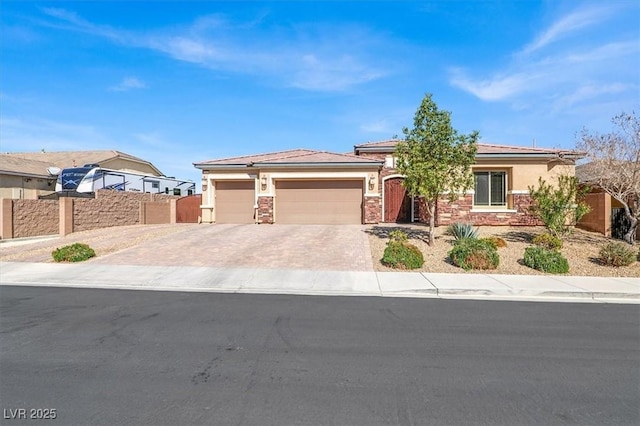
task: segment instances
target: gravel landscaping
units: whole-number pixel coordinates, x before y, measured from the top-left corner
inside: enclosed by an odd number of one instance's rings
[[[414,271],[449,273],[467,273],[462,269],[452,264],[448,256],[453,244],[454,238],[445,234],[446,227],[436,227],[436,240],[433,248],[428,245],[428,227],[420,224],[382,224],[372,226],[368,230],[373,263],[375,271],[395,271],[380,262],[391,230],[398,229],[408,233],[410,243],[414,244],[422,251],[425,261],[423,267]],[[635,262],[629,266],[616,268],[600,265],[597,259],[600,247],[611,240],[599,234],[576,229],[565,239],[561,253],[569,260],[570,272],[566,275],[585,276],[640,277],[640,262]],[[500,264],[496,270],[488,271],[469,271],[468,273],[485,273],[531,275],[546,275],[521,263],[525,248],[531,246],[531,240],[535,235],[546,232],[544,227],[510,227],[484,226],[478,228],[480,237],[496,236],[504,239],[507,243],[507,247],[498,249]],[[638,251],[638,244],[634,250]]]
[[[106,263],[110,263],[106,256],[136,246],[144,246],[169,235],[179,241],[187,234],[179,235],[184,232],[204,225],[190,224],[178,224],[176,225],[139,225],[102,229],[73,233],[63,238],[34,242],[24,245],[0,244],[0,261],[52,262],[51,252],[56,248],[77,242],[86,243],[96,251],[97,258]],[[391,223],[361,227],[368,235],[373,267],[377,271],[394,271],[394,269],[386,267],[380,263],[390,230],[399,229],[409,233],[409,242],[415,244],[423,253],[425,262],[422,268],[415,271],[453,273],[467,273],[466,271],[452,264],[448,257],[454,240],[451,236],[445,235],[446,227],[436,228],[436,242],[434,247],[428,247],[428,227],[421,224],[396,225]],[[570,268],[568,275],[591,276],[640,277],[640,262],[635,262],[629,266],[616,268],[600,265],[597,259],[599,248],[610,240],[598,234],[576,229],[573,234],[566,238],[561,252],[568,259]],[[503,238],[507,243],[507,247],[498,249],[500,264],[496,270],[488,271],[469,271],[468,273],[486,273],[528,275],[545,275],[540,272],[523,265],[522,260],[525,248],[531,245],[530,241],[535,235],[546,232],[543,227],[479,227],[480,237],[495,236]],[[181,262],[175,262],[162,255],[162,264],[184,263],[184,255]],[[336,251],[334,256],[341,256]]]

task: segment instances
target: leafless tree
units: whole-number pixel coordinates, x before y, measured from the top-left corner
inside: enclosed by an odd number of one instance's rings
[[[577,143],[577,149],[585,152],[589,161],[583,168],[584,180],[594,186],[599,187],[622,204],[625,214],[631,225],[623,240],[634,245],[634,236],[640,220],[640,122],[634,111],[631,114],[623,113],[613,118],[614,129],[610,133],[602,134],[590,132],[584,128]]]

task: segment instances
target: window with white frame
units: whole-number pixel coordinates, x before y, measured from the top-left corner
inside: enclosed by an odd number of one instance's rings
[[[397,168],[397,158],[394,156],[389,155],[385,157],[385,167],[388,168]]]
[[[474,174],[474,197],[473,202],[474,206],[483,207],[506,207],[507,203],[507,174],[503,171],[476,171]]]

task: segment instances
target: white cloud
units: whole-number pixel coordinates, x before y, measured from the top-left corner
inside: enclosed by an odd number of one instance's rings
[[[3,116],[0,120],[0,126],[2,130],[2,150],[14,152],[29,152],[38,151],[44,148],[48,151],[85,150],[96,149],[112,149],[113,145],[110,139],[93,126],[61,122],[48,119],[36,118],[19,118]]]
[[[143,48],[161,52],[176,60],[193,63],[214,70],[258,76],[263,80],[276,81],[279,85],[314,91],[343,91],[355,86],[382,78],[390,73],[390,67],[378,68],[376,59],[380,49],[390,43],[365,29],[346,26],[300,26],[273,30],[260,27],[261,19],[247,23],[233,24],[219,15],[212,15],[199,18],[191,25],[181,29],[137,34],[91,23],[72,12],[61,9],[47,8],[42,11],[55,20],[50,25],[67,30],[80,31],[109,39],[120,44],[135,48]]]
[[[627,89],[637,85],[637,66],[640,47],[636,40],[630,40],[628,34],[611,32],[604,41],[600,33],[589,33],[574,42],[558,44],[557,41],[597,23],[604,24],[605,19],[611,17],[613,9],[590,8],[577,11],[561,18],[540,34],[522,50],[515,55],[507,66],[485,75],[474,75],[470,70],[452,66],[449,71],[449,81],[452,86],[457,87],[485,101],[509,101],[514,109],[526,109],[536,105],[542,105],[549,111],[586,101],[599,101],[615,93],[629,97]],[[605,24],[611,26],[616,25],[614,21]]]
[[[127,91],[134,89],[142,89],[147,87],[146,84],[135,77],[126,77],[116,85],[110,87],[109,90],[114,91],[122,92]]]
[[[578,10],[568,15],[561,18],[541,33],[529,44],[523,49],[522,54],[529,54],[555,42],[579,30],[595,24],[602,23],[612,11],[612,8],[598,7],[589,7],[584,9]]]
[[[575,104],[604,95],[610,95],[622,93],[626,91],[638,93],[640,88],[637,86],[629,84],[617,83],[605,85],[590,85],[588,84],[580,87],[571,94],[562,97],[555,103],[559,107],[569,107]]]

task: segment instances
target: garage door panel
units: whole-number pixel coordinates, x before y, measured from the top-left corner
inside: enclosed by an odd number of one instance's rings
[[[357,180],[345,181],[276,181],[276,221],[280,223],[303,224],[362,224],[362,207],[363,181]]]
[[[216,182],[216,198],[215,202],[216,214],[216,223],[254,223],[255,186],[254,181],[220,181]]]

